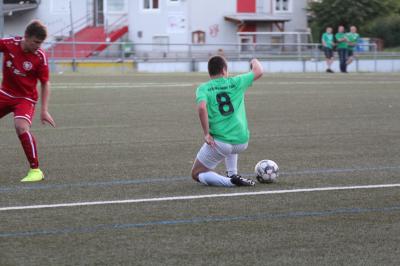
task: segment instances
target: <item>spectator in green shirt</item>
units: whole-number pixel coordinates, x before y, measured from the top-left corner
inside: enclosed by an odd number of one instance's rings
[[[332,63],[333,65],[334,58],[333,51],[334,41],[334,37],[332,33],[332,27],[328,27],[327,26],[326,31],[322,36],[322,44],[326,60],[327,68],[326,72],[330,73],[334,73],[331,68]]]
[[[354,58],[354,53],[355,47],[356,47],[359,40],[360,36],[357,32],[357,30],[356,26],[351,26],[350,28],[350,32],[345,35],[347,35],[348,43],[348,54],[347,65],[349,65],[353,62]]]
[[[347,73],[347,67],[348,47],[348,42],[344,27],[345,26],[340,25],[338,28],[338,31],[335,36],[337,43],[337,49],[339,57],[340,65],[340,71],[343,73]]]

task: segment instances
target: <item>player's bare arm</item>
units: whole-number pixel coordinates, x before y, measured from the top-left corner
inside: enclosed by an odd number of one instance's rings
[[[43,124],[47,123],[53,127],[57,126],[56,125],[54,120],[48,111],[48,103],[50,95],[50,82],[46,82],[41,84],[41,120],[42,124]]]
[[[252,71],[254,74],[254,80],[258,80],[263,74],[263,68],[261,64],[258,59],[252,59],[250,64],[251,66]]]
[[[213,146],[215,145],[214,138],[210,135],[209,130],[209,125],[208,116],[207,105],[205,101],[201,101],[198,105],[197,108],[198,113],[202,129],[203,129],[204,136],[205,142],[209,145]]]

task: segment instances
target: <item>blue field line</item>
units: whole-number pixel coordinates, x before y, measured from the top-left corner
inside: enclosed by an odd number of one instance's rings
[[[105,187],[119,185],[136,185],[153,183],[168,182],[176,181],[191,180],[191,177],[187,176],[173,176],[171,177],[159,177],[147,178],[131,180],[116,180],[96,182],[85,182],[62,184],[40,184],[24,185],[5,187],[0,187],[0,193],[15,192],[21,191],[40,190],[45,190],[86,187]],[[396,171],[400,170],[400,166],[383,166],[381,167],[366,167],[344,168],[318,169],[301,170],[297,171],[280,172],[280,176],[292,176],[312,174],[318,174],[325,175],[323,174],[344,173],[358,172],[369,171],[387,171],[389,170]],[[241,176],[248,177],[252,177],[255,175],[252,173],[246,173]]]
[[[86,227],[74,227],[59,229],[25,231],[7,232],[0,232],[0,238],[21,237],[30,237],[48,235],[58,235],[84,233],[92,233],[100,231],[113,230],[132,229],[153,226],[178,225],[198,224],[207,223],[253,221],[273,219],[303,218],[310,217],[326,217],[340,215],[344,215],[361,214],[377,212],[395,212],[400,211],[400,206],[390,206],[392,207],[372,208],[347,208],[319,211],[294,211],[283,213],[271,213],[243,216],[198,217],[190,219],[168,220],[152,221],[140,223],[114,224],[102,224]]]

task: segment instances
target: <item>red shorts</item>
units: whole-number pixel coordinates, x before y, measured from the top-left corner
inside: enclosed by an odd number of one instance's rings
[[[19,118],[27,120],[30,124],[32,124],[33,116],[34,118],[35,108],[35,103],[34,103],[22,98],[12,98],[0,92],[0,118],[12,112],[14,113],[14,119]]]

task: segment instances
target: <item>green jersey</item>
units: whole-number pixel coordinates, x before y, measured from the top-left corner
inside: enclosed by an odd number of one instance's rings
[[[349,42],[351,43],[355,43],[355,45],[353,45],[349,44],[348,47],[349,50],[354,50],[354,49],[357,45],[358,41],[360,37],[361,36],[357,33],[354,33],[350,32],[346,34],[346,36]]]
[[[348,45],[346,41],[339,41],[339,39],[343,39],[344,37],[346,40],[346,33],[342,33],[338,32],[339,33],[336,33],[335,37],[338,43],[337,46],[338,49],[347,49],[348,47]]]
[[[248,142],[249,138],[249,133],[245,109],[244,94],[248,87],[252,85],[254,78],[254,72],[250,72],[239,76],[225,78],[225,77],[214,79],[202,84],[197,88],[196,95],[196,103],[198,104],[203,101],[206,101],[208,114],[210,134],[217,140],[231,144],[243,144]]]
[[[332,49],[333,47],[333,35],[334,34],[330,33],[325,32],[322,36],[322,41],[325,42],[326,46],[325,47]]]

